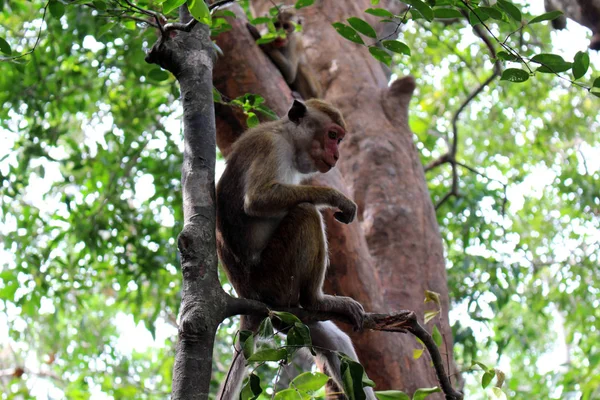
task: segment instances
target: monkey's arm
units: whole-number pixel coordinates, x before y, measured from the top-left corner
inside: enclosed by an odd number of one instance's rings
[[[296,185],[281,183],[276,176],[277,168],[265,168],[265,164],[277,165],[275,155],[271,153],[269,158],[261,160],[256,160],[248,170],[246,185],[247,189],[244,198],[244,210],[248,215],[258,217],[278,217],[300,203],[308,203],[338,208],[341,212],[336,212],[335,216],[340,222],[349,223],[355,218],[357,208],[355,203],[340,192],[332,188],[307,185]]]

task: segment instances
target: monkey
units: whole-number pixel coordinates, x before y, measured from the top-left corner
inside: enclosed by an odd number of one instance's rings
[[[319,98],[322,94],[322,90],[315,73],[307,62],[305,56],[305,52],[301,33],[296,31],[296,26],[294,22],[295,9],[282,9],[277,16],[274,25],[277,30],[284,30],[286,37],[279,37],[270,43],[262,44],[261,47],[277,67],[292,90],[297,92],[304,99]],[[261,35],[253,25],[247,24],[248,29],[255,39],[260,39]]]
[[[362,328],[364,313],[362,305],[351,298],[324,294],[322,288],[329,260],[324,225],[319,207],[328,207],[338,209],[333,215],[338,222],[349,224],[356,218],[357,205],[337,189],[301,184],[302,179],[317,173],[326,173],[334,168],[340,156],[338,147],[346,135],[346,126],[340,111],[325,101],[312,99],[305,103],[295,100],[285,117],[276,121],[266,122],[245,132],[234,144],[226,160],[226,168],[218,183],[216,191],[217,215],[217,250],[224,269],[238,296],[263,302],[271,307],[302,307],[310,310],[331,312],[344,316],[354,324],[355,328]],[[317,357],[317,365],[329,375],[338,389],[342,388],[339,357],[330,350],[342,352],[357,361],[351,339],[331,321],[308,323]],[[245,370],[244,356],[240,354],[235,360],[228,375],[229,379],[218,398],[231,399],[237,398]],[[241,316],[241,329],[256,331],[261,319],[254,316]],[[364,388],[368,400],[375,400],[372,388]]]

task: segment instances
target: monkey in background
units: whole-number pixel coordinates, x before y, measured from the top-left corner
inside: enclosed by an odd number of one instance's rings
[[[346,135],[346,126],[340,111],[325,101],[313,99],[304,104],[296,100],[286,116],[280,120],[264,123],[246,132],[235,142],[227,159],[227,166],[217,186],[217,251],[230,281],[240,297],[261,301],[272,307],[301,307],[311,310],[337,313],[352,321],[356,329],[361,329],[364,316],[363,306],[351,298],[324,294],[322,288],[329,260],[324,225],[319,207],[329,207],[338,209],[334,216],[338,221],[348,224],[356,218],[357,205],[340,192],[332,188],[299,184],[302,180],[317,172],[326,173],[335,166],[340,156],[338,146]],[[339,357],[330,350],[342,352],[357,361],[357,357],[349,337],[330,321],[308,323],[317,359],[317,365],[331,377],[337,389],[342,387]],[[231,399],[237,398],[245,370],[245,361],[242,353],[235,360],[228,375],[229,379],[218,398]],[[261,319],[254,316],[241,316],[241,329],[256,331]],[[371,388],[364,388],[368,400],[377,400]]]
[[[307,62],[305,56],[305,52],[301,33],[297,32],[294,20],[295,16],[295,9],[281,9],[274,24],[276,29],[285,31],[286,37],[280,37],[269,43],[260,45],[263,50],[278,68],[291,89],[299,93],[303,99],[318,98],[322,96],[321,87],[315,73]],[[259,39],[261,36],[257,29],[252,24],[247,24],[248,29],[255,39]]]

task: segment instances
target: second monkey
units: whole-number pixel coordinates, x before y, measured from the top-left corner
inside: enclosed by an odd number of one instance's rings
[[[281,9],[275,20],[274,25],[277,30],[283,30],[286,34],[285,38],[279,38],[269,43],[263,44],[260,46],[278,68],[291,89],[299,93],[302,98],[306,100],[313,98],[320,98],[322,94],[320,85],[315,73],[307,62],[305,57],[305,53],[301,32],[296,32],[295,21],[295,9]],[[252,25],[248,24],[248,28],[255,39],[259,39],[261,36],[257,29]]]

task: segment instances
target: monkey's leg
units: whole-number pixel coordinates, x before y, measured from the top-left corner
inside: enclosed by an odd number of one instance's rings
[[[233,357],[233,361],[225,380],[222,384],[220,389],[216,397],[216,400],[229,400],[238,398],[246,372],[245,359],[238,339],[235,346],[235,353]],[[258,327],[260,320],[255,317],[242,315],[240,318],[240,330],[250,330],[254,332]]]
[[[330,393],[337,393],[341,392],[342,384],[342,379],[340,369],[341,364],[338,356],[335,352],[343,353],[354,360],[358,362],[358,358],[355,351],[350,338],[333,323],[329,321],[317,322],[309,324],[313,346],[314,344],[317,355],[316,363],[320,370],[328,374],[333,380],[334,385],[331,386]],[[377,400],[371,387],[367,387],[364,389],[367,400]],[[333,394],[327,399],[345,399],[347,397]]]

